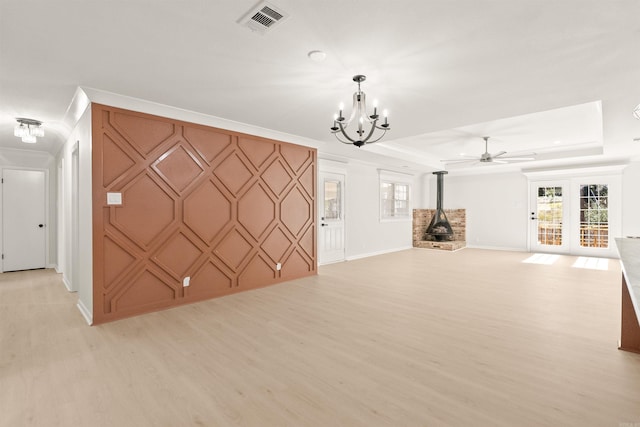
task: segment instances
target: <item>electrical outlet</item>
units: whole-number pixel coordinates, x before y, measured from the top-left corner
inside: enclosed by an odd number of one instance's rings
[[[276,270],[280,271],[282,267],[281,263],[277,263],[276,266]]]

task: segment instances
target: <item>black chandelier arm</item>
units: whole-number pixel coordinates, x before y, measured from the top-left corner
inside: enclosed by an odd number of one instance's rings
[[[378,119],[374,120],[371,126],[371,128],[367,136],[362,141],[366,144],[373,134],[376,128],[376,124],[377,120]]]
[[[338,124],[340,128],[339,130],[340,132],[347,140],[352,141],[350,142],[354,144],[356,143],[360,141],[358,141],[353,139],[345,132],[345,128],[342,123],[343,122],[338,122]],[[347,143],[348,142],[343,142],[345,143]],[[340,141],[342,142],[344,141]]]
[[[380,140],[385,135],[386,131],[387,130],[383,130],[383,132],[379,137],[374,140],[370,141],[368,141],[364,144],[369,144],[374,143]]]
[[[386,133],[389,127],[378,126],[374,123],[365,139],[357,140],[353,139],[345,132],[345,128],[340,121],[339,123],[338,121],[339,129],[331,132],[336,136],[337,140],[344,144],[355,145],[359,147],[363,145],[373,143],[379,141]],[[383,130],[382,134],[374,140],[369,140],[372,136],[376,129]],[[340,134],[349,141],[340,140],[339,134]]]

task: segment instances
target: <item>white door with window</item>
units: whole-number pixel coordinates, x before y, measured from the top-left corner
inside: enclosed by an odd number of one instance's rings
[[[530,250],[534,252],[555,253],[565,253],[576,255],[599,257],[616,257],[616,250],[612,240],[619,235],[621,227],[621,177],[613,176],[594,176],[576,177],[566,180],[544,181],[534,181],[530,183]]]
[[[2,264],[2,271],[13,271],[44,268],[46,263],[46,186],[45,171],[39,170],[2,169],[2,241],[3,245]]]
[[[569,253],[570,247],[570,209],[568,205],[570,183],[566,181],[543,181],[531,183],[529,220],[530,230],[530,248],[532,252],[555,253]]]
[[[318,252],[319,264],[324,264],[342,261],[345,259],[345,226],[344,215],[345,177],[343,174],[321,171],[319,174],[319,202],[318,211],[319,215],[318,244],[319,249]]]

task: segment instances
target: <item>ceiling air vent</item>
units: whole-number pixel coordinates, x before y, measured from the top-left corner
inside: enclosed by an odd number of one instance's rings
[[[240,18],[238,22],[239,24],[247,27],[253,31],[263,35],[288,17],[288,14],[271,4],[263,1],[259,3]]]

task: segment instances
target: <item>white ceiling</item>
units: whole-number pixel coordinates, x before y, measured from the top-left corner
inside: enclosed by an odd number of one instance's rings
[[[322,154],[373,159],[383,154],[391,165],[427,170],[443,168],[441,160],[484,153],[483,136],[490,136],[489,152],[540,153],[535,165],[617,161],[640,155],[640,123],[630,113],[640,101],[640,0],[450,0],[388,1],[374,0],[270,1],[290,16],[265,35],[256,34],[236,22],[257,2],[253,0],[82,0],[0,0],[0,147],[39,149],[55,154],[68,134],[61,121],[78,85],[160,103],[317,140]],[[348,104],[356,87],[351,79],[354,74],[368,75],[361,88],[390,112],[391,129],[381,143],[359,148],[341,146],[328,131],[339,101]],[[12,133],[16,117],[29,117],[45,122],[46,136],[34,147],[23,144]],[[324,50],[327,59],[319,64],[306,57],[310,50]],[[492,171],[513,165],[493,165]]]

